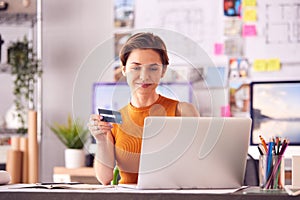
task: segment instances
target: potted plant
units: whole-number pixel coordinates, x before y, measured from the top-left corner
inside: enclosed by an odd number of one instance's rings
[[[78,120],[73,121],[70,115],[69,114],[67,124],[62,124],[54,123],[50,128],[67,148],[65,150],[65,167],[68,168],[74,168],[83,167],[85,164],[85,153],[83,149],[84,146],[88,139],[89,133],[89,132],[85,125]]]
[[[13,89],[13,93],[15,97],[14,102],[14,107],[13,111],[15,111],[17,116],[17,122],[21,125],[17,128],[19,133],[27,133],[26,122],[26,117],[27,111],[31,110],[35,111],[34,94],[35,96],[36,83],[38,79],[42,75],[42,71],[41,66],[38,60],[30,42],[24,37],[23,41],[11,42],[8,48],[8,63],[11,67],[11,73],[14,79],[13,81],[14,85]]]

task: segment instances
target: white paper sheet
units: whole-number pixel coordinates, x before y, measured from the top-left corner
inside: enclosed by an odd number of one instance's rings
[[[243,186],[239,188],[223,189],[158,189],[149,189],[145,190],[134,188],[134,186],[132,185],[121,184],[115,189],[119,192],[123,192],[142,193],[172,193],[191,194],[226,194],[233,193],[240,190],[247,188],[249,186]]]
[[[85,187],[79,188],[79,185],[72,189],[71,188],[67,189],[57,189],[35,188],[27,188],[36,184],[14,184],[12,185],[8,185],[0,186],[0,192],[4,191],[23,192],[53,192],[57,191],[64,192],[80,192],[95,193],[99,192],[104,193],[109,193],[113,192],[122,193],[165,193],[188,194],[226,194],[233,193],[237,191],[241,190],[247,187],[248,186],[243,186],[239,188],[227,189],[168,189],[170,190],[164,189],[154,189],[144,190],[138,189],[128,188],[121,186],[113,186],[91,185],[89,186],[91,187],[85,186],[89,184],[85,184],[84,183]]]

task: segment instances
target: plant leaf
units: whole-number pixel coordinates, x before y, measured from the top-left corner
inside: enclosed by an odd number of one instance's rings
[[[50,127],[51,131],[56,134],[56,135],[60,140],[67,148],[78,149],[82,149],[88,138],[89,134],[89,132],[87,128],[78,120],[77,119],[74,123],[70,115],[68,117],[67,124],[61,124],[55,123],[51,126]]]

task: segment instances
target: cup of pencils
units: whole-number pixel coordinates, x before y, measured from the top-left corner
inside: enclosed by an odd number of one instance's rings
[[[261,141],[262,142],[258,145],[259,153],[260,151],[259,164],[259,183],[261,188],[264,189],[283,189],[285,179],[284,158],[284,153],[289,143],[287,139],[281,139],[280,137],[272,138],[270,139],[268,143],[261,137],[263,136],[259,136]]]

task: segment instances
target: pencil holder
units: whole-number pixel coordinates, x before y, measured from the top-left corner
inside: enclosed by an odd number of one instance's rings
[[[284,156],[280,155],[276,155],[272,154],[273,155],[261,155],[259,158],[259,180],[260,188],[265,189],[283,189],[285,179],[284,160]]]

